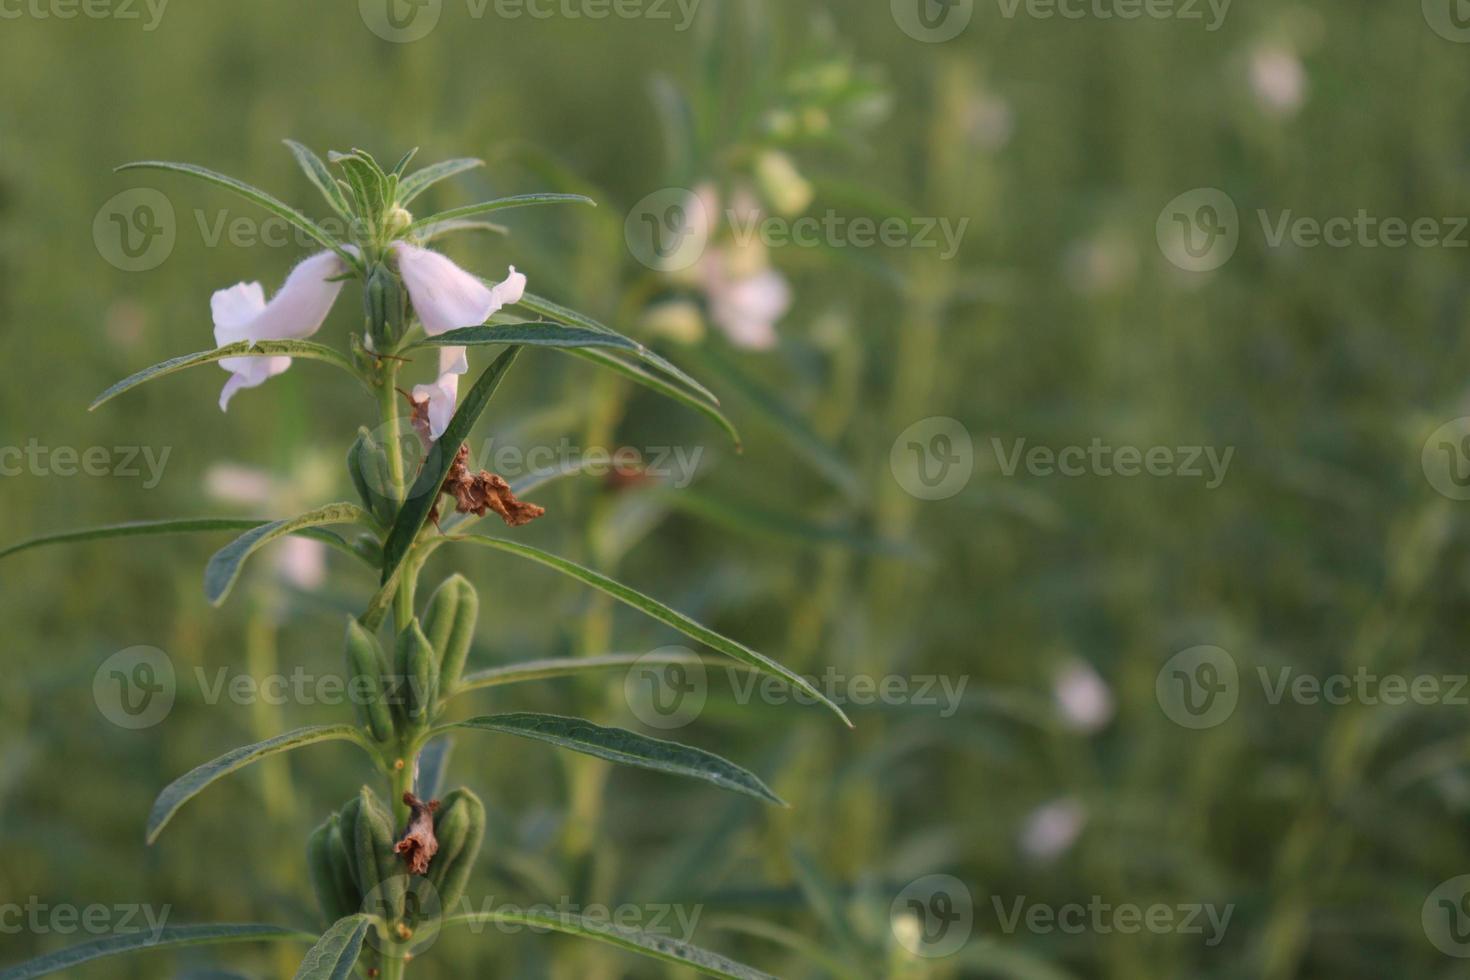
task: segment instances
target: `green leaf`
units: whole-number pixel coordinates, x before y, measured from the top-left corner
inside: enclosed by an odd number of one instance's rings
[[[451,209],[415,221],[409,228],[409,233],[413,233],[425,227],[441,222],[466,218],[502,210],[524,207],[571,203],[585,204],[596,207],[596,202],[586,196],[574,194],[539,193],[518,195]]]
[[[314,186],[319,190],[336,213],[351,224],[353,217],[345,197],[325,164],[311,149],[295,141],[287,139],[283,141],[292,153],[300,167]]]
[[[737,452],[743,451],[743,444],[739,432],[718,406],[718,402],[711,402],[670,382],[637,364],[630,363],[599,349],[570,349],[569,353],[616,372],[643,386],[681,403],[707,417],[720,427],[732,440]]]
[[[306,233],[322,245],[336,252],[354,268],[361,269],[361,261],[305,215],[265,192],[236,179],[196,165],[163,161],[140,161],[116,167],[117,172],[139,169],[163,170],[189,175],[233,191],[263,208],[276,214]]]
[[[441,726],[439,730],[461,728],[509,734],[540,741],[611,762],[663,773],[702,780],[723,788],[782,806],[787,805],[755,775],[721,757],[697,748],[646,736],[626,730],[601,726],[586,720],[547,714],[511,713],[478,717]]]
[[[419,147],[414,147],[405,152],[390,172],[389,176],[397,180],[401,180],[409,164],[416,156],[419,150]]]
[[[358,213],[368,222],[370,228],[377,228],[388,206],[388,178],[371,155],[361,150],[355,149],[349,153],[330,152],[328,160],[342,168],[357,204]]]
[[[266,544],[304,529],[326,525],[354,523],[376,529],[376,521],[358,505],[344,502],[329,505],[291,519],[276,521],[250,530],[219,551],[210,560],[205,571],[205,593],[211,604],[219,606],[228,595],[239,575],[245,561]]]
[[[469,346],[508,344],[562,348],[598,347],[622,350],[637,354],[647,349],[627,337],[551,322],[524,322],[475,326],[451,330],[437,336],[427,337],[412,345],[409,350],[426,347]]]
[[[714,649],[761,672],[774,675],[828,707],[851,728],[851,722],[841,708],[815,688],[809,681],[773,660],[700,624],[687,616],[657,601],[602,574],[535,547],[485,535],[462,535],[449,539],[491,547],[538,562],[580,581]]]
[[[317,343],[299,340],[241,341],[211,350],[176,357],[138,372],[109,387],[95,399],[89,407],[90,412],[113,398],[145,382],[193,367],[216,362],[225,358],[260,356],[291,356],[326,362],[343,369],[355,377],[359,376],[351,361],[337,350]]]
[[[150,845],[154,843],[166,825],[184,804],[217,780],[263,758],[324,741],[341,740],[354,742],[372,754],[372,746],[356,727],[349,725],[323,725],[303,727],[257,743],[240,747],[194,769],[167,786],[156,798],[148,819],[146,842]]]
[[[47,954],[21,964],[0,971],[0,980],[30,980],[65,970],[84,963],[105,957],[153,950],[272,940],[310,941],[316,938],[311,933],[264,924],[211,924],[201,925],[167,926],[154,933],[135,933],[111,935]]]
[[[589,671],[606,670],[645,665],[660,665],[702,663],[701,658],[694,654],[650,653],[646,654],[611,654],[598,656],[553,658],[512,664],[478,671],[463,677],[456,693],[486,688],[572,676]]]
[[[444,161],[421,169],[402,179],[399,186],[397,196],[399,205],[405,207],[431,186],[443,180],[464,172],[484,166],[484,161],[477,159],[461,158]]]
[[[445,925],[474,925],[500,923],[547,929],[611,945],[658,960],[691,968],[702,974],[727,980],[777,980],[772,976],[718,954],[666,936],[643,932],[612,923],[550,910],[529,909],[524,911],[497,911],[461,914],[445,919]]]
[[[592,318],[547,299],[525,292],[519,304],[539,314],[564,323],[614,335],[619,334]],[[720,401],[709,389],[666,359],[648,350],[643,359],[661,371],[669,375],[715,405],[719,405]]]
[[[509,235],[508,227],[490,222],[467,220],[452,220],[437,223],[424,228],[417,236],[420,243],[427,244],[447,235],[460,232],[483,232],[492,234]]]
[[[265,520],[225,518],[201,518],[197,519],[170,519],[132,522],[61,532],[34,537],[0,549],[0,559],[39,547],[61,544],[142,536],[158,536],[185,533],[203,533],[219,531],[247,531],[271,523]],[[334,533],[314,528],[304,528],[292,533],[320,541],[349,554],[358,555],[351,545]]]
[[[346,980],[350,975],[358,959],[372,921],[368,916],[359,914],[345,917],[333,924],[307,953],[294,975],[294,980]]]
[[[476,383],[464,397],[442,436],[425,461],[395,521],[384,546],[383,582],[387,583],[397,571],[427,520],[460,446],[466,438],[520,352],[521,347],[513,346],[502,353],[480,376]]]

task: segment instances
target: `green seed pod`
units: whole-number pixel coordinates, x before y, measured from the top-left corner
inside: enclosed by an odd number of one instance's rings
[[[394,852],[394,838],[392,817],[370,788],[364,786],[360,793],[355,832],[356,861],[359,872],[359,883],[368,907],[363,909],[365,913],[382,916],[391,925],[402,919],[408,875],[404,873]]]
[[[444,913],[450,914],[463,896],[480,849],[485,832],[486,818],[484,806],[476,795],[467,789],[460,788],[445,797],[436,816],[435,833],[439,843],[439,850],[430,866],[429,879],[435,888]]]
[[[439,655],[439,691],[445,695],[452,693],[458,685],[464,668],[476,625],[479,607],[478,595],[472,584],[463,575],[455,574],[443,582],[431,597],[425,617],[425,634]]]
[[[327,923],[332,923],[345,916],[353,914],[357,911],[357,903],[353,899],[353,892],[346,892],[341,889],[334,870],[332,854],[332,835],[337,818],[335,814],[314,831],[309,839],[307,853],[309,875],[322,913]]]
[[[356,847],[356,828],[361,808],[361,797],[353,797],[338,813],[340,834],[343,844],[343,857],[353,887],[359,897],[359,907],[362,898],[375,884],[371,870],[365,877],[358,865]]]
[[[349,694],[356,706],[360,721],[379,742],[387,742],[395,736],[391,711],[384,693],[385,657],[375,637],[354,618],[348,618],[345,643],[349,681]]]
[[[414,726],[422,726],[431,718],[437,698],[439,666],[434,649],[416,619],[399,634],[396,646],[396,672],[398,676],[400,701],[404,715]]]
[[[367,319],[367,331],[374,349],[381,352],[391,351],[404,334],[406,316],[404,294],[400,280],[384,265],[377,265],[367,277],[365,288],[365,307]]]
[[[355,488],[365,508],[385,524],[391,524],[397,513],[397,502],[390,497],[393,485],[386,452],[377,437],[365,428],[359,428],[358,436],[348,454],[348,469]]]
[[[361,910],[362,896],[356,885],[354,877],[354,863],[351,857],[351,849],[347,845],[343,835],[340,815],[334,814],[328,819],[328,845],[327,852],[333,883],[343,907],[348,910],[341,915],[354,914]]]

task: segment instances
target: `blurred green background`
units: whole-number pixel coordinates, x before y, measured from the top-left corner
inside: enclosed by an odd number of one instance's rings
[[[699,908],[698,942],[784,977],[1460,977],[1459,876],[1470,871],[1464,694],[1470,536],[1431,432],[1468,411],[1466,330],[1467,58],[1445,4],[1243,4],[1193,17],[1054,17],[991,0],[923,13],[970,20],[951,40],[916,39],[903,3],[701,3],[690,30],[672,3],[665,17],[533,17],[447,0],[426,37],[395,44],[370,30],[372,3],[176,3],[133,19],[29,0],[0,6],[0,318],[7,383],[0,385],[0,445],[168,451],[163,477],[70,475],[32,464],[0,479],[0,544],[68,526],[189,515],[285,516],[352,494],[339,459],[374,405],[348,381],[306,362],[217,412],[218,368],[154,382],[89,415],[87,402],[118,377],[211,343],[209,294],[243,279],[274,289],[306,250],[213,238],[219,217],[259,219],[248,203],[178,176],[111,172],[132,159],[188,160],[237,176],[321,217],[322,205],[279,141],[420,159],[483,156],[489,166],[430,192],[436,208],[538,189],[591,193],[600,208],[509,212],[510,235],[455,239],[448,253],[486,276],[515,263],[534,290],[647,340],[715,388],[746,438],[743,456],[700,417],[569,358],[529,351],[482,423],[475,445],[682,446],[705,454],[688,491],[568,478],[533,496],[550,514],[518,536],[602,569],[811,676],[965,684],[957,712],[911,698],[851,708],[854,732],[818,708],[750,699],[712,670],[706,710],[677,736],[747,765],[793,805],[781,811],[680,781],[575,764],[540,747],[461,739],[450,774],[487,800],[492,831],[470,894],[478,900]],[[284,581],[266,555],[221,611],[204,602],[200,571],[223,538],[167,538],[25,553],[0,565],[6,680],[0,687],[0,907],[147,904],[174,922],[257,921],[318,926],[302,859],[305,835],[367,776],[352,749],[325,745],[257,766],[201,795],[150,849],[141,843],[147,808],[161,786],[206,758],[297,724],[341,721],[345,707],[210,701],[196,677],[339,672],[341,619],[371,594],[370,577],[333,555],[323,582]],[[814,185],[808,214],[969,221],[957,255],[914,246],[770,248],[795,297],[774,350],[737,350],[716,330],[682,345],[648,328],[647,303],[676,289],[638,263],[623,232],[645,195],[709,178],[740,185],[755,155],[776,148]],[[445,548],[424,583],[463,569],[485,598],[474,664],[658,649],[679,638],[533,565]],[[679,972],[560,936],[446,933],[410,976],[675,977]],[[1005,471],[1016,439],[1033,446],[1232,447],[1224,479]],[[112,653],[141,644],[165,650],[179,672],[177,703],[162,724],[128,732],[98,711],[93,674]],[[242,946],[106,961],[68,976],[290,977],[302,949]],[[612,675],[471,695],[455,714],[520,709],[583,715],[646,731]],[[1158,229],[1172,200],[1216,187],[1237,207],[1238,248],[1215,269],[1191,272]],[[104,244],[109,200],[138,186],[163,192],[177,239],[161,263],[129,273]],[[958,951],[914,956],[894,900],[934,873],[957,878],[974,918]],[[1198,646],[1220,647],[1237,668],[1234,712],[1197,729],[1172,720],[1170,658]],[[954,418],[971,440],[974,473],[943,500],[916,497],[901,433],[929,418]],[[1321,680],[1359,672],[1442,681],[1432,704],[1270,695],[1283,670]],[[1322,220],[1433,218],[1440,242],[1393,247],[1355,230],[1342,247],[1272,240],[1282,216]],[[1005,921],[1021,905],[1176,909],[1172,927],[1125,929],[1114,911],[1074,929]],[[0,928],[0,967],[88,937]],[[688,96],[696,150],[683,157],[660,116],[672,90]],[[781,113],[825,91],[824,70],[851,86],[854,112]],[[360,324],[350,286],[318,339],[338,345]],[[1187,909],[1231,915],[1222,936],[1181,927]]]

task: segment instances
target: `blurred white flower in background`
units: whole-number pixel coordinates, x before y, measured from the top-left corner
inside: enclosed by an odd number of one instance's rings
[[[258,468],[227,462],[214,464],[204,473],[203,484],[206,495],[220,502],[254,510],[253,516],[268,518],[305,509],[303,501],[318,498],[330,490],[333,480],[330,468],[322,461],[309,459],[293,469],[293,479],[287,483]],[[302,591],[314,591],[325,582],[327,573],[327,547],[321,542],[297,536],[290,536],[275,545],[272,552],[274,571],[281,580]]]
[[[1008,100],[990,91],[982,89],[977,90],[969,102],[962,124],[970,142],[977,147],[988,152],[997,152],[1009,143],[1014,132],[1015,120],[1011,104]]]
[[[1057,671],[1053,685],[1053,696],[1062,719],[1067,726],[1077,731],[1090,734],[1100,731],[1112,720],[1115,709],[1114,701],[1110,688],[1092,666],[1083,660],[1071,658]]]
[[[1113,229],[1105,229],[1087,238],[1070,243],[1064,255],[1063,272],[1069,286],[1078,293],[1090,296],[1115,292],[1128,285],[1135,279],[1139,264],[1139,254],[1135,245],[1125,234]]]
[[[1271,114],[1284,117],[1296,115],[1306,101],[1308,84],[1305,68],[1295,50],[1284,44],[1273,42],[1263,42],[1256,47],[1250,57],[1249,73],[1251,86],[1256,99],[1261,108]]]
[[[1043,862],[1050,862],[1065,854],[1075,843],[1087,823],[1087,812],[1080,802],[1073,798],[1061,798],[1038,807],[1027,816],[1019,840],[1020,849],[1029,858]]]

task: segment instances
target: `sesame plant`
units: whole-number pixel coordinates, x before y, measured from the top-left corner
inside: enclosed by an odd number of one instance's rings
[[[269,300],[259,283],[240,283],[212,295],[215,348],[170,359],[118,382],[95,399],[94,409],[149,381],[213,363],[229,373],[218,400],[222,410],[302,359],[344,371],[359,380],[377,410],[344,454],[355,497],[274,521],[196,518],[128,523],[42,536],[0,550],[0,558],[46,544],[177,533],[240,532],[207,563],[204,594],[215,606],[224,603],[252,554],[291,535],[315,540],[371,568],[378,586],[344,627],[344,656],[355,718],[285,732],[206,762],[164,787],[147,819],[146,840],[151,846],[197,794],[256,761],[322,742],[347,741],[362,749],[370,779],[316,828],[303,848],[321,923],[174,925],[156,934],[107,936],[0,971],[0,980],[43,976],[101,957],[161,948],[267,941],[311,943],[297,978],[403,977],[441,928],[500,921],[579,936],[720,977],[749,978],[767,975],[687,943],[584,917],[553,911],[465,911],[463,898],[485,837],[485,806],[465,787],[441,792],[450,739],[461,734],[530,740],[605,761],[696,779],[773,804],[782,803],[756,775],[710,752],[571,717],[520,712],[447,720],[446,707],[468,691],[632,665],[638,658],[620,655],[536,661],[478,671],[466,669],[479,606],[476,589],[462,574],[421,590],[424,562],[442,546],[474,545],[547,566],[749,668],[778,678],[847,718],[809,682],[777,662],[602,574],[515,539],[515,530],[546,515],[525,498],[550,477],[539,473],[514,485],[495,473],[474,471],[465,441],[518,360],[556,350],[657,392],[735,431],[708,389],[647,347],[528,289],[527,277],[512,267],[500,281],[486,282],[428,246],[445,235],[486,229],[485,216],[503,209],[593,203],[574,194],[533,194],[499,199],[417,218],[408,209],[432,185],[481,165],[463,158],[409,171],[413,151],[387,169],[361,149],[322,160],[304,145],[287,143],[307,177],[324,197],[341,235],[259,189],[198,166],[150,161],[118,168],[170,171],[230,190],[289,222],[322,247],[297,265]],[[337,347],[314,341],[344,285],[363,300],[362,326]],[[472,348],[498,351],[463,392]],[[507,529],[502,535],[482,533],[475,524],[493,513]],[[433,370],[408,389],[404,377],[426,359]]]

